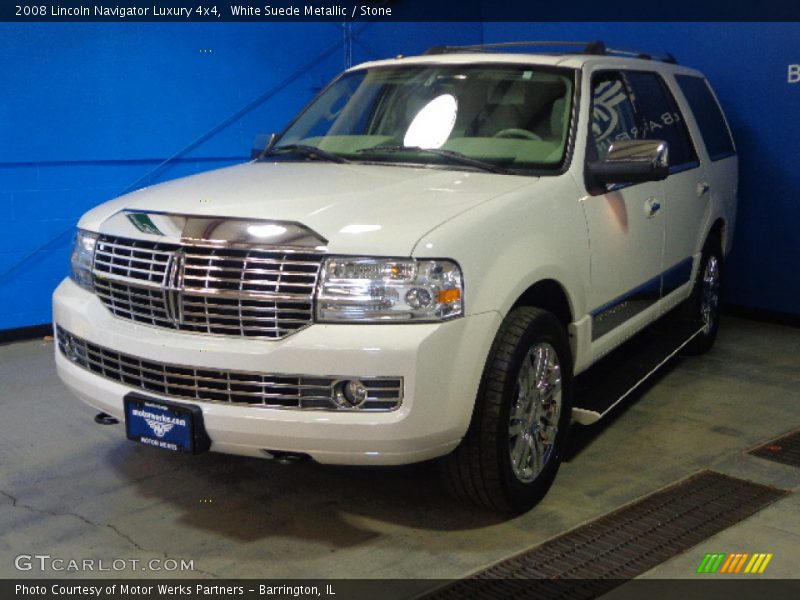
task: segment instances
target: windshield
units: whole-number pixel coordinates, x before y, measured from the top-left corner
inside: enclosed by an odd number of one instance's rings
[[[373,68],[346,73],[325,90],[284,133],[273,148],[274,154],[292,155],[292,151],[303,150],[303,158],[326,158],[322,152],[310,153],[310,149],[319,148],[331,159],[336,157],[357,161],[446,165],[452,168],[482,168],[512,172],[558,170],[565,157],[573,98],[573,71],[522,65],[417,65]]]

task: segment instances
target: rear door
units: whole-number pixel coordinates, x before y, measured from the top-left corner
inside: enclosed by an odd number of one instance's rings
[[[677,74],[675,78],[691,112],[704,144],[698,144],[698,150],[702,153],[705,145],[707,178],[709,202],[724,208],[726,215],[726,242],[730,244],[735,223],[735,209],[737,197],[738,167],[738,159],[733,139],[722,110],[708,82],[702,77],[693,75]],[[703,240],[698,240],[698,252],[701,247]]]
[[[710,210],[708,177],[701,165],[682,113],[664,79],[657,72],[634,71],[624,73],[635,98],[636,108],[643,122],[643,138],[662,140],[668,142],[669,160],[669,177],[664,181],[663,204],[661,211],[665,227],[664,257],[661,295],[665,302],[665,307],[678,302],[689,293],[694,256],[697,251],[704,224],[708,217]]]

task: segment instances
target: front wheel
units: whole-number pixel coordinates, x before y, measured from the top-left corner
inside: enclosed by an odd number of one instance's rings
[[[686,316],[702,328],[700,332],[684,349],[684,353],[690,355],[699,355],[709,351],[715,342],[719,326],[723,263],[720,240],[716,236],[712,236],[707,242],[704,248],[696,280],[691,295],[687,300],[684,310]]]
[[[551,485],[559,468],[571,415],[572,363],[567,334],[562,324],[551,313],[531,307],[521,307],[512,311],[503,322],[491,349],[484,372],[469,430],[457,449],[442,461],[449,488],[457,495],[484,507],[505,512],[520,513],[529,510],[543,498]]]

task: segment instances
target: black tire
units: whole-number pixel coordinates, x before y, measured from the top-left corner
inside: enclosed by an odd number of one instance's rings
[[[717,336],[720,318],[720,307],[723,272],[723,259],[721,245],[721,241],[718,236],[712,234],[705,244],[698,270],[690,297],[686,300],[682,311],[684,316],[703,328],[703,331],[684,347],[683,354],[692,356],[704,354],[710,350],[714,344]]]
[[[572,378],[572,361],[566,329],[551,313],[531,307],[520,307],[512,311],[503,322],[490,351],[484,371],[469,429],[459,446],[441,461],[446,482],[451,492],[480,506],[504,512],[522,513],[536,505],[548,491],[559,468],[571,418]],[[549,400],[528,403],[518,396],[518,380],[524,364],[527,375],[542,374],[541,385],[547,378],[549,387],[536,388],[536,394],[542,389],[554,390]],[[560,378],[560,411],[557,417],[552,412],[558,397],[556,377]],[[541,369],[552,356],[556,356],[558,369]],[[516,436],[510,431],[512,407],[519,418],[514,418],[514,429],[521,428]],[[541,417],[538,409],[525,412],[521,407],[535,405],[541,407]],[[545,456],[543,468],[536,463],[534,456]],[[519,460],[512,464],[512,440]],[[544,449],[536,453],[532,447],[538,443]],[[533,463],[528,471],[525,466],[531,459]],[[535,356],[541,361],[535,364],[531,360]],[[527,450],[529,457],[523,458]]]

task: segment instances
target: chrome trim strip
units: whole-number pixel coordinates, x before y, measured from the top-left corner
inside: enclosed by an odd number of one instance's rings
[[[183,251],[180,249],[171,254],[165,274],[164,297],[168,317],[176,327],[183,322],[183,267],[185,262]]]
[[[279,249],[287,251],[306,250],[325,251],[328,241],[316,232],[297,222],[266,219],[195,215],[136,209],[124,209],[109,217],[99,228],[99,234],[190,246],[203,246],[247,249],[252,248]]]

